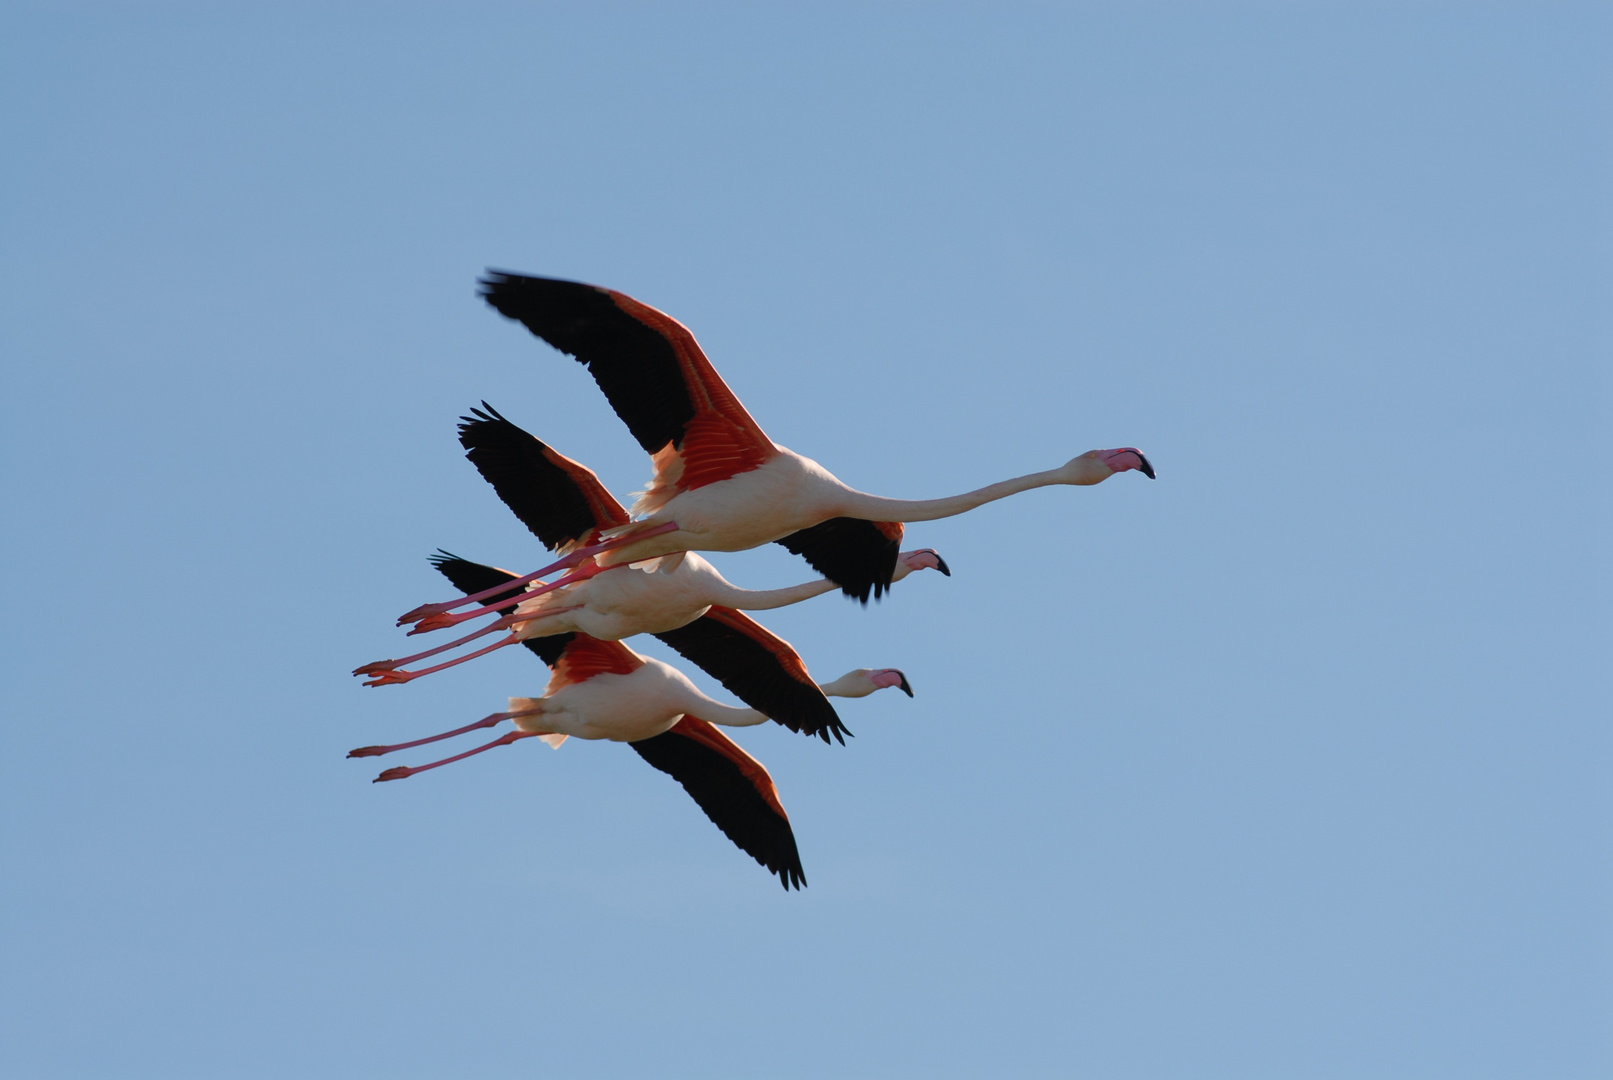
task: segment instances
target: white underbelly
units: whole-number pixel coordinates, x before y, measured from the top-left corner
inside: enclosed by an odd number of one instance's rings
[[[673,497],[655,517],[661,521],[676,521],[682,531],[701,537],[700,550],[735,551],[750,549],[779,539],[825,520],[824,498],[834,480],[812,461],[784,451],[756,469]]]
[[[686,625],[704,614],[710,606],[687,573],[648,572],[632,566],[608,571],[594,578],[585,611],[578,613],[616,639],[640,633],[660,633]],[[583,630],[597,637],[605,636],[585,626]]]
[[[623,741],[635,741],[660,734],[671,728],[682,715],[681,703],[671,700],[665,678],[647,663],[630,675],[601,674],[580,683],[564,687],[545,699],[545,711],[542,715],[516,718],[515,723],[524,730],[562,734],[581,739]]]

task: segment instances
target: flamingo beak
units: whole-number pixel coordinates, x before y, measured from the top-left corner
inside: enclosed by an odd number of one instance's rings
[[[898,687],[910,698],[914,696],[910,685],[904,673],[898,669],[878,669],[867,673],[868,677],[875,687],[881,689],[891,687]]]
[[[950,569],[944,559],[938,553],[934,553],[937,563],[936,569],[944,575],[950,577],[951,573]]]
[[[1099,460],[1113,472],[1119,472],[1137,469],[1150,479],[1156,479],[1156,474],[1151,464],[1140,450],[1128,447],[1094,452]],[[1128,455],[1135,459],[1135,464],[1125,460]]]

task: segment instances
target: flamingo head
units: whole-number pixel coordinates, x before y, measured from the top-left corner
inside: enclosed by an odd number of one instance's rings
[[[869,672],[868,676],[871,682],[879,689],[895,686],[900,688],[910,698],[914,696],[912,689],[903,672],[898,669],[878,669]]]
[[[856,669],[830,683],[823,684],[822,689],[826,694],[842,697],[864,697],[888,687],[898,687],[911,698],[915,695],[903,672],[898,669]]]
[[[1068,462],[1061,471],[1067,476],[1064,482],[1077,485],[1091,485],[1099,483],[1116,473],[1136,469],[1151,479],[1155,478],[1154,468],[1140,450],[1129,448],[1103,449],[1090,451]]]
[[[899,581],[913,571],[924,569],[934,569],[939,571],[945,576],[951,576],[950,569],[943,558],[933,549],[924,548],[900,553],[892,578],[892,582]]]

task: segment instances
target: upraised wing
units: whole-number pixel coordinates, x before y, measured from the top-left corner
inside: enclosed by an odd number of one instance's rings
[[[656,476],[651,489],[691,490],[754,469],[776,454],[777,449],[713,368],[689,330],[673,318],[622,293],[581,283],[491,271],[479,282],[483,298],[504,316],[520,321],[535,335],[586,365],[610,403],[644,450],[655,458]]]
[[[784,889],[801,888],[806,884],[793,831],[774,784],[765,767],[707,721],[687,715],[665,733],[629,744],[651,765],[676,779],[718,828],[740,848],[779,878]]]
[[[503,417],[484,400],[481,407],[460,418],[459,437],[469,459],[502,500],[547,548],[554,550],[595,542],[600,531],[628,523],[631,517],[588,467],[564,456]]]
[[[845,736],[851,734],[843,725],[831,703],[811,677],[795,649],[739,611],[714,604],[704,616],[680,628],[654,635],[708,673],[742,701],[793,731],[821,737],[827,744],[831,735],[843,745]]]
[[[905,528],[902,522],[878,522],[838,516],[775,541],[803,558],[818,572],[841,586],[843,593],[867,604],[870,593],[877,598],[890,588]]]

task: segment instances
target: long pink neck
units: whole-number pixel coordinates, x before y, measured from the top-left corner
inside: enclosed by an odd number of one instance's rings
[[[723,582],[726,587],[713,602],[741,610],[768,610],[793,604],[838,589],[835,583],[826,579],[770,590],[748,590]]]
[[[1055,469],[1004,480],[967,493],[931,500],[909,500],[886,498],[848,489],[839,499],[842,515],[877,521],[894,521],[909,522],[934,520],[958,515],[983,505],[1024,491],[1068,482],[1060,470]]]
[[[679,556],[683,560],[673,571],[705,604],[717,604],[741,610],[767,610],[793,604],[833,590],[839,587],[823,578],[799,585],[769,590],[749,590],[734,585],[725,579],[715,567],[695,553],[690,552]]]
[[[681,705],[685,713],[694,715],[715,725],[735,727],[753,726],[767,722],[769,718],[757,710],[726,705],[712,699],[691,686],[684,695],[685,700]]]
[[[691,688],[686,696],[685,711],[716,725],[734,727],[753,726],[767,722],[771,719],[755,709],[735,707],[722,704]],[[817,684],[826,696],[843,697],[865,697],[871,691],[845,685],[848,681],[865,672],[853,672],[829,683]]]

